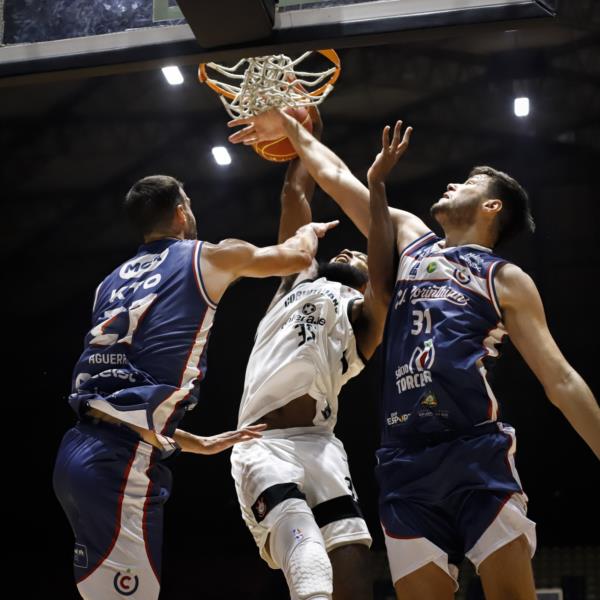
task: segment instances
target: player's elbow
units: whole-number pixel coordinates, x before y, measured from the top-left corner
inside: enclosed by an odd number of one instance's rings
[[[571,366],[567,365],[557,373],[555,373],[551,380],[544,382],[544,388],[547,396],[551,403],[563,412],[567,400],[574,395],[570,393],[574,386],[576,386],[579,378],[577,373]]]
[[[316,180],[324,191],[336,199],[336,192],[339,191],[340,184],[343,180],[345,174],[348,170],[347,166],[341,162],[338,164],[324,164],[320,167],[317,170],[315,178]]]
[[[302,185],[294,183],[286,182],[283,186],[280,199],[282,204],[285,204],[289,202],[293,202],[305,199],[305,189]]]
[[[288,255],[285,266],[282,270],[281,275],[289,275],[303,271],[311,266],[313,259],[312,255],[308,252],[304,250],[296,250],[291,255]]]
[[[313,260],[313,256],[308,252],[301,249],[298,253],[298,264],[299,266],[298,271],[301,271],[310,267]]]

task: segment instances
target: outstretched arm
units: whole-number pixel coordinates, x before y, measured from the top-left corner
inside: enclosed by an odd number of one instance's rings
[[[370,225],[368,239],[368,257],[369,283],[365,292],[363,309],[355,329],[359,347],[363,355],[369,359],[381,342],[387,310],[394,290],[397,252],[396,242],[397,236],[396,225],[391,217],[387,201],[385,182],[390,172],[407,150],[412,132],[412,127],[407,127],[401,140],[402,121],[398,121],[395,126],[392,142],[389,138],[390,127],[386,126],[382,133],[382,146],[368,172],[368,178],[370,198]]]
[[[173,438],[183,452],[208,455],[216,454],[225,450],[238,443],[262,437],[260,433],[267,427],[263,424],[258,425],[252,425],[242,429],[234,431],[230,431],[208,437],[198,436],[183,430],[177,429],[174,434]]]
[[[281,110],[272,109],[253,117],[238,119],[228,122],[229,128],[246,124],[245,128],[231,135],[229,140],[234,143],[252,144],[261,141],[287,136],[310,174],[324,191],[333,198],[344,212],[364,235],[368,237],[369,225],[369,191],[351,172],[345,163],[332,151],[313,136],[296,120]],[[393,219],[398,227],[399,237],[397,241],[400,250],[418,237],[429,231],[423,222],[413,214],[397,209],[390,209]]]
[[[370,195],[370,227],[368,241],[368,255],[369,277],[374,297],[379,302],[384,304],[387,310],[394,289],[397,251],[396,243],[397,235],[397,225],[390,216],[387,199],[385,183],[391,171],[406,151],[409,145],[413,127],[408,127],[401,138],[402,121],[397,121],[395,126],[391,143],[389,137],[390,127],[386,126],[382,133],[382,148],[369,170],[367,175]]]
[[[519,268],[514,265],[505,265],[496,276],[496,288],[507,331],[515,346],[543,386],[548,398],[561,412],[600,460],[600,407],[586,383],[567,361],[560,351],[548,328],[540,295],[532,279]]]
[[[272,276],[284,276],[300,272],[311,265],[317,250],[319,237],[323,237],[327,231],[337,225],[338,221],[326,223],[311,223],[300,228],[293,237],[278,245],[260,248],[241,240],[225,240],[216,245],[207,245],[203,250],[201,260],[208,265],[211,275],[205,281],[208,295],[217,303],[230,283],[240,277],[249,277],[262,278]]]

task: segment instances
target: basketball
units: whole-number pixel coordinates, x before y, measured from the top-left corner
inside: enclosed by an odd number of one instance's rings
[[[270,140],[253,144],[254,150],[264,159],[275,162],[285,162],[291,160],[297,156],[295,149],[287,137],[282,137],[274,140]],[[297,120],[310,132],[312,132],[312,121],[308,110],[302,107],[290,107],[284,111]]]

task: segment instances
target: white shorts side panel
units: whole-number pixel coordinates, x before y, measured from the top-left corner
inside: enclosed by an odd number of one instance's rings
[[[394,584],[402,578],[432,562],[442,569],[453,580],[455,590],[458,590],[458,567],[448,563],[448,555],[441,549],[430,541],[423,537],[415,538],[396,538],[389,535],[384,531],[384,535],[392,580]]]
[[[526,517],[526,504],[525,497],[521,494],[513,494],[500,511],[495,519],[471,549],[465,554],[474,565],[477,572],[481,563],[495,551],[524,534],[529,544],[531,556],[535,553],[537,541],[535,529],[535,523]]]

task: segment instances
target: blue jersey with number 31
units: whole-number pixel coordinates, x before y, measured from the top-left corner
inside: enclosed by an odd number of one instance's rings
[[[411,243],[401,255],[395,291],[389,310],[384,338],[383,423],[382,445],[393,444],[414,435],[467,430],[480,424],[497,421],[498,405],[487,379],[488,362],[498,357],[498,345],[506,334],[494,287],[494,275],[505,261],[493,255],[490,250],[476,245],[468,245],[445,248],[443,240],[431,232]]]

